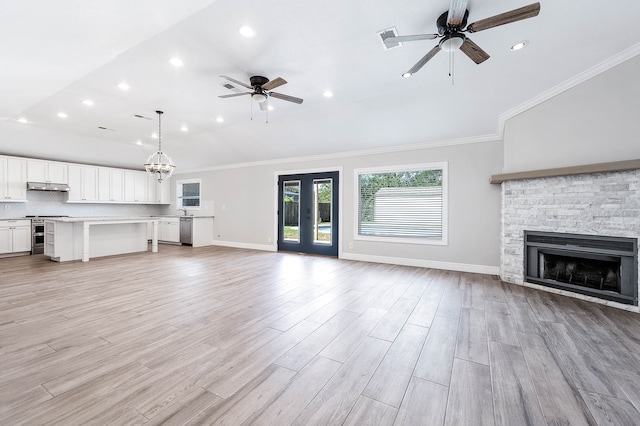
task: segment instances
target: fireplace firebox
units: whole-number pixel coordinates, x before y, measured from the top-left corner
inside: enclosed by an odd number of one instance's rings
[[[638,306],[637,253],[637,239],[629,238],[545,232],[524,231],[525,251],[524,262],[525,280],[528,282],[565,290],[631,305]]]

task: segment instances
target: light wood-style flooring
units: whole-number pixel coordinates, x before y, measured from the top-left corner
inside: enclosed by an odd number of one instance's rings
[[[41,256],[0,259],[0,425],[170,424],[271,425],[476,425],[611,424],[627,425],[640,424],[640,315],[595,304],[503,283],[491,276],[339,260],[331,258],[210,247],[196,248],[162,245],[159,252],[93,259],[89,262],[54,263]]]

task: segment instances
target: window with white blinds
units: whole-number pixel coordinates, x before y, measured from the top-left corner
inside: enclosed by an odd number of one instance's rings
[[[433,244],[446,244],[447,163],[405,166],[394,168],[364,169],[356,170],[356,180],[358,200],[357,217],[357,232],[356,239],[366,239],[388,241]]]

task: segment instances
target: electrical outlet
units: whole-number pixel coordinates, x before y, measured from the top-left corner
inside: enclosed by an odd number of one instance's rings
[[[352,242],[348,244],[348,248],[351,249],[353,249],[353,243]]]

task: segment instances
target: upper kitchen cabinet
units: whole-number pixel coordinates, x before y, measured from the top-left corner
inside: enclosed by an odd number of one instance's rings
[[[139,171],[124,171],[124,198],[126,202],[139,203],[154,203],[153,199],[149,199],[149,192],[147,186],[147,173]]]
[[[27,160],[21,158],[9,157],[0,157],[0,201],[5,202],[26,202],[27,173]]]
[[[69,185],[70,189],[69,194],[69,202],[94,202],[98,201],[98,167],[92,166],[69,165]]]
[[[68,165],[64,163],[36,160],[27,160],[27,181],[32,182],[42,182],[61,183],[68,184]]]
[[[118,203],[124,202],[124,171],[125,170],[99,167],[99,201]]]
[[[171,178],[165,178],[162,182],[158,182],[155,175],[147,175],[147,187],[149,202],[153,204],[170,204],[170,192]]]

